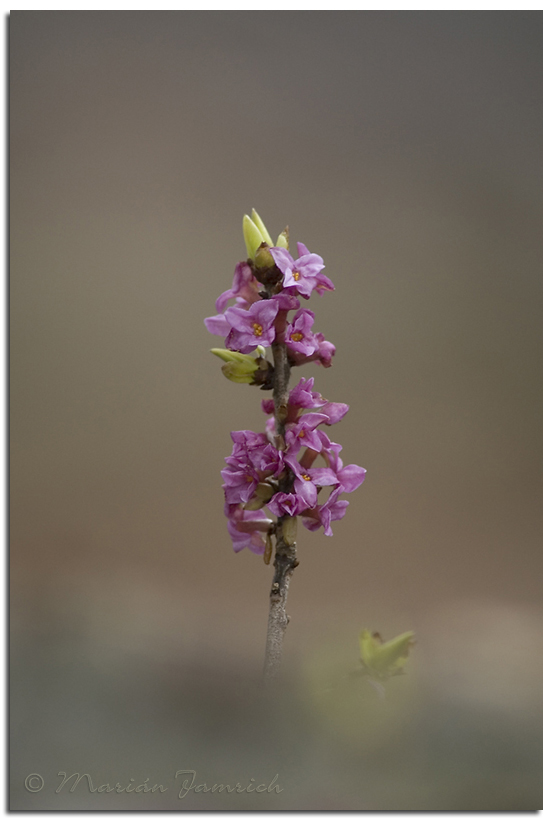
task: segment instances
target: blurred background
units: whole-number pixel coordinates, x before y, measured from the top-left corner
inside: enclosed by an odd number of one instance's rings
[[[541,575],[541,12],[56,12],[16,11],[10,15],[11,125],[11,598],[12,809],[88,808],[533,810],[540,808]],[[337,291],[311,300],[317,326],[338,347],[333,368],[303,367],[325,397],[352,407],[333,437],[342,442],[344,460],[367,467],[367,477],[331,538],[300,529],[299,566],[292,580],[282,686],[278,694],[260,690],[271,570],[253,553],[233,554],[223,514],[220,471],[231,448],[230,429],[263,429],[262,392],[226,381],[209,349],[218,342],[202,325],[244,254],[240,220],[255,206],[274,238],[283,228],[323,257]],[[366,627],[389,637],[412,628],[418,640],[404,676],[390,680],[386,699],[346,676],[358,664],[358,632]],[[190,794],[179,801],[175,771],[194,768],[199,784],[269,783],[278,772],[281,794]],[[95,785],[149,781],[169,787],[164,794],[90,794],[85,783],[56,795],[59,771],[89,773]],[[22,785],[28,773],[41,773],[46,786],[34,794]]]

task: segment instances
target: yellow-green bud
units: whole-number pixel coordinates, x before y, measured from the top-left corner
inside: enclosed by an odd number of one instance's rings
[[[266,505],[266,501],[261,498],[256,497],[258,496],[254,496],[244,505],[244,509],[250,511],[256,511],[260,509]]]
[[[254,375],[258,368],[257,360],[252,356],[225,349],[211,349],[211,352],[223,360],[225,363],[221,369],[226,378],[234,382],[239,383],[254,384]]]
[[[236,383],[253,384],[254,382],[254,373],[257,368],[250,372],[249,368],[241,364],[231,363],[227,363],[222,366],[221,371],[226,378]]]
[[[265,482],[260,482],[256,489],[256,496],[262,499],[266,502],[272,498],[275,493],[275,487]]]
[[[249,259],[254,259],[257,250],[263,241],[263,237],[261,233],[250,217],[244,214],[243,223],[243,231],[247,254]]]
[[[263,238],[263,241],[267,243],[268,246],[272,247],[273,243],[271,238],[265,226],[258,213],[252,208],[252,220],[255,224],[259,230]]]
[[[223,361],[228,362],[234,361],[238,362],[245,358],[254,358],[259,357],[264,358],[266,353],[265,347],[261,345],[258,345],[255,352],[256,353],[256,357],[227,349],[212,349],[209,351],[223,360]]]
[[[274,487],[265,482],[260,482],[256,489],[255,495],[246,503],[244,508],[248,510],[256,510],[260,509],[272,498],[276,491]]]
[[[289,250],[289,229],[287,226],[284,231],[280,233],[277,239],[276,247],[280,247]]]
[[[266,243],[265,242],[260,245],[255,255],[254,262],[255,267],[259,269],[272,267],[274,265],[274,261]]]

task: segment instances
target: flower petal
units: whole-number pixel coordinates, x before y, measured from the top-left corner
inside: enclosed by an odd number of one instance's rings
[[[340,470],[338,475],[338,479],[344,491],[349,493],[352,492],[360,486],[363,483],[367,470],[355,464],[351,464]]]
[[[219,314],[214,316],[205,318],[204,320],[204,324],[210,333],[226,337],[230,331],[231,327],[224,315]]]
[[[252,312],[253,308],[249,311],[233,306],[226,311],[225,316],[230,326],[239,331],[245,333],[251,333],[252,325]]]
[[[318,486],[329,486],[337,484],[339,481],[334,471],[329,468],[312,468],[309,472],[313,482]]]
[[[293,267],[294,263],[293,257],[291,255],[288,250],[281,248],[274,247],[270,248],[270,252],[278,268],[284,273]]]

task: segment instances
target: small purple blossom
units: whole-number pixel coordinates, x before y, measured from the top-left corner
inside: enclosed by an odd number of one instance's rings
[[[335,356],[336,348],[331,342],[327,341],[322,333],[319,332],[315,334],[318,344],[318,351],[317,349],[318,356],[317,363],[326,368],[330,367],[332,364],[332,358]]]
[[[259,290],[259,283],[255,278],[249,265],[245,262],[241,262],[237,264],[234,272],[232,288],[222,293],[216,301],[216,308],[219,314],[223,314],[228,305],[228,302],[233,298],[239,298],[248,304],[250,304],[260,299]]]
[[[238,552],[246,548],[257,554],[263,554],[265,547],[265,542],[261,534],[269,532],[275,524],[260,511],[249,511],[235,505],[226,505],[225,513],[228,518],[228,531],[231,537],[234,551]]]
[[[322,451],[323,443],[316,428],[323,423],[327,423],[328,416],[318,413],[311,413],[300,417],[297,423],[290,425],[286,433],[285,439],[287,446],[287,451],[289,455],[296,455],[303,446],[307,447],[317,452]]]
[[[302,377],[297,385],[290,391],[289,398],[289,403],[296,406],[306,409],[311,409],[320,407],[325,404],[325,399],[323,399],[320,393],[313,391],[314,377],[307,379]]]
[[[332,364],[332,359],[336,352],[336,348],[331,342],[327,341],[322,333],[318,332],[313,335],[312,341],[315,345],[315,351],[309,355],[296,350],[293,348],[289,348],[289,356],[296,366],[302,365],[313,361],[325,367],[330,367]]]
[[[285,467],[283,451],[276,448],[271,444],[267,444],[256,456],[255,461],[260,471],[264,473],[264,477],[271,475],[275,477],[280,476]]]
[[[307,379],[302,376],[299,383],[290,391],[288,400],[289,408],[313,409],[321,407],[327,402],[319,393],[313,391],[314,377]],[[272,399],[266,399],[261,402],[263,412],[269,415],[274,413],[274,403]],[[297,412],[294,412],[293,416],[297,416]]]
[[[325,402],[320,408],[320,413],[326,415],[328,420],[324,424],[332,425],[337,423],[342,420],[349,410],[349,406],[345,403]]]
[[[233,442],[233,447],[231,456],[225,459],[229,463],[233,464],[237,462],[249,464],[256,466],[260,457],[261,451],[267,446],[268,442],[266,435],[248,430],[231,431],[231,438]]]
[[[310,253],[303,243],[297,243],[299,256],[296,261],[286,249],[273,247],[270,250],[276,265],[283,274],[283,280],[282,284],[283,290],[289,290],[293,293],[299,293],[306,298],[310,297],[314,289],[321,293],[327,290],[333,290],[334,286],[330,279],[321,273],[324,266],[323,260],[319,255]]]
[[[302,518],[304,526],[311,531],[317,531],[322,525],[325,535],[332,537],[333,533],[330,525],[332,521],[343,519],[349,502],[345,500],[340,500],[341,487],[336,487],[331,493],[329,497],[325,503],[313,509],[304,512]]]
[[[230,504],[247,503],[254,495],[260,480],[258,473],[251,464],[237,462],[236,464],[230,465],[221,471],[221,475],[224,480],[225,499]]]
[[[323,454],[327,463],[336,476],[336,483],[339,484],[343,491],[349,493],[353,492],[363,483],[366,473],[366,469],[354,464],[348,465],[344,467],[343,462],[339,455],[342,448],[339,444],[330,441],[330,446],[324,446]]]
[[[279,517],[284,515],[293,516],[297,516],[307,509],[307,505],[302,497],[293,493],[283,493],[281,492],[274,495],[268,505],[269,510]]]
[[[289,349],[297,353],[307,356],[311,356],[318,348],[318,344],[314,335],[311,331],[315,318],[314,313],[310,310],[303,308],[298,310],[292,322],[288,325],[285,336],[285,340]]]
[[[282,470],[282,458],[277,455],[275,449],[269,443],[266,435],[247,430],[231,432],[233,447],[231,455],[225,459],[227,467],[221,471],[224,482],[225,500],[230,504],[247,503],[254,495],[260,481],[277,469]]]
[[[299,464],[295,458],[287,454],[285,457],[285,461],[295,475],[294,486],[295,493],[302,498],[308,507],[314,507],[317,500],[317,487],[327,486],[331,486],[337,483],[335,474],[333,470],[328,468],[312,468],[308,469]]]
[[[227,309],[225,317],[231,327],[231,330],[225,342],[227,348],[247,354],[253,351],[259,345],[270,346],[274,340],[275,334],[274,321],[279,310],[279,305],[274,301],[269,299],[256,302],[247,310],[234,306]]]
[[[277,303],[280,310],[284,310],[287,311],[292,310],[296,310],[300,307],[300,303],[296,296],[292,295],[291,293],[282,291],[282,292],[276,294],[271,297],[271,300]]]

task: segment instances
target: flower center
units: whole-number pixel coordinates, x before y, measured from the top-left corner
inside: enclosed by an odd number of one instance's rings
[[[258,337],[262,335],[263,331],[263,326],[257,323],[253,323],[253,331],[254,335]]]
[[[309,475],[305,473],[306,474],[302,474],[302,478],[307,481],[311,481],[312,479]]]
[[[252,483],[254,479],[253,478],[252,476],[247,476],[246,478],[246,482],[248,483]]]
[[[305,435],[305,431],[303,430],[302,429],[298,435],[299,438],[303,438]]]
[[[300,278],[300,272],[296,270],[297,271],[293,271],[293,274],[292,274],[295,281],[298,281]]]
[[[300,332],[296,332],[292,334],[291,335],[291,339],[295,342],[300,342],[303,338],[303,334]]]

